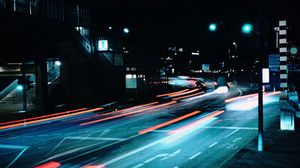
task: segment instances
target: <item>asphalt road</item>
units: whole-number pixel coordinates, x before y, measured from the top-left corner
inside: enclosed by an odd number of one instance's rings
[[[208,92],[176,101],[160,103],[155,102],[122,110],[108,112],[104,110],[94,111],[73,116],[26,125],[26,121],[21,126],[0,130],[0,167],[33,167],[37,166],[50,168],[55,167],[125,167],[161,167],[165,168],[188,167],[219,167],[229,159],[240,149],[257,136],[257,110],[255,106],[257,98],[253,95],[230,102],[224,103],[225,95]],[[265,125],[272,124],[278,114],[278,95],[267,95],[264,113]],[[240,90],[234,90],[232,95],[237,96],[242,94]]]

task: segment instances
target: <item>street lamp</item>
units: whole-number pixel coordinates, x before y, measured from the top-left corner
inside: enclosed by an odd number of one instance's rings
[[[124,28],[123,31],[126,35],[127,34],[129,33],[129,29],[128,28]]]
[[[210,29],[208,30],[213,32],[217,30],[217,25],[215,23],[211,23],[208,28]]]
[[[242,25],[242,30],[241,31],[246,34],[250,34],[252,32],[253,28],[252,24],[248,23],[246,23]]]

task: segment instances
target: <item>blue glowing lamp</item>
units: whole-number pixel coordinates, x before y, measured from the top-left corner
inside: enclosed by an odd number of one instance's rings
[[[242,32],[246,34],[250,34],[252,32],[253,28],[252,24],[247,23],[243,25],[242,26]]]
[[[215,23],[211,23],[209,26],[209,31],[216,31],[217,29],[217,25]]]
[[[15,88],[19,91],[23,91],[24,88],[23,85],[19,85]]]

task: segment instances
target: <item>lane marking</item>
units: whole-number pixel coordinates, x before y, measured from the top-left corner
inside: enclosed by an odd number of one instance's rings
[[[83,140],[96,140],[111,141],[124,141],[128,139],[124,138],[116,138],[102,137],[98,138],[100,137],[67,137],[63,138],[46,156],[50,155],[50,154],[56,150],[64,141],[68,139]],[[79,149],[81,149],[80,147]],[[54,157],[53,155],[52,157]],[[75,150],[76,152],[76,149]]]
[[[161,161],[165,160],[176,155],[177,154],[181,152],[181,149],[178,150],[167,156],[166,156],[159,161]]]
[[[212,144],[208,147],[211,148],[220,142],[216,142]]]
[[[153,142],[147,145],[143,146],[131,151],[119,156],[108,161],[104,163],[103,164],[107,166],[108,165],[112,164],[127,157],[135,154],[139,152],[149,148],[166,140],[167,138],[168,137],[164,138],[163,138],[159,140]]]
[[[142,163],[140,163],[138,164],[131,168],[139,168],[143,166],[145,164]]]
[[[233,131],[232,132],[225,136],[225,138],[227,138],[232,135],[238,131],[240,130],[238,129],[237,129]]]
[[[232,141],[234,142],[238,141],[242,139],[241,137],[237,138]]]
[[[144,162],[144,163],[148,163],[160,157],[164,157],[170,155],[167,153],[162,153],[164,154],[159,154],[145,161]]]
[[[192,160],[193,159],[202,153],[203,152],[199,152],[189,158],[189,160]]]

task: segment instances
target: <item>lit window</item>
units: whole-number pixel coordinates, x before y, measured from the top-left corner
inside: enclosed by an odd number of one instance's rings
[[[126,74],[126,79],[131,79],[132,78],[132,74]]]

